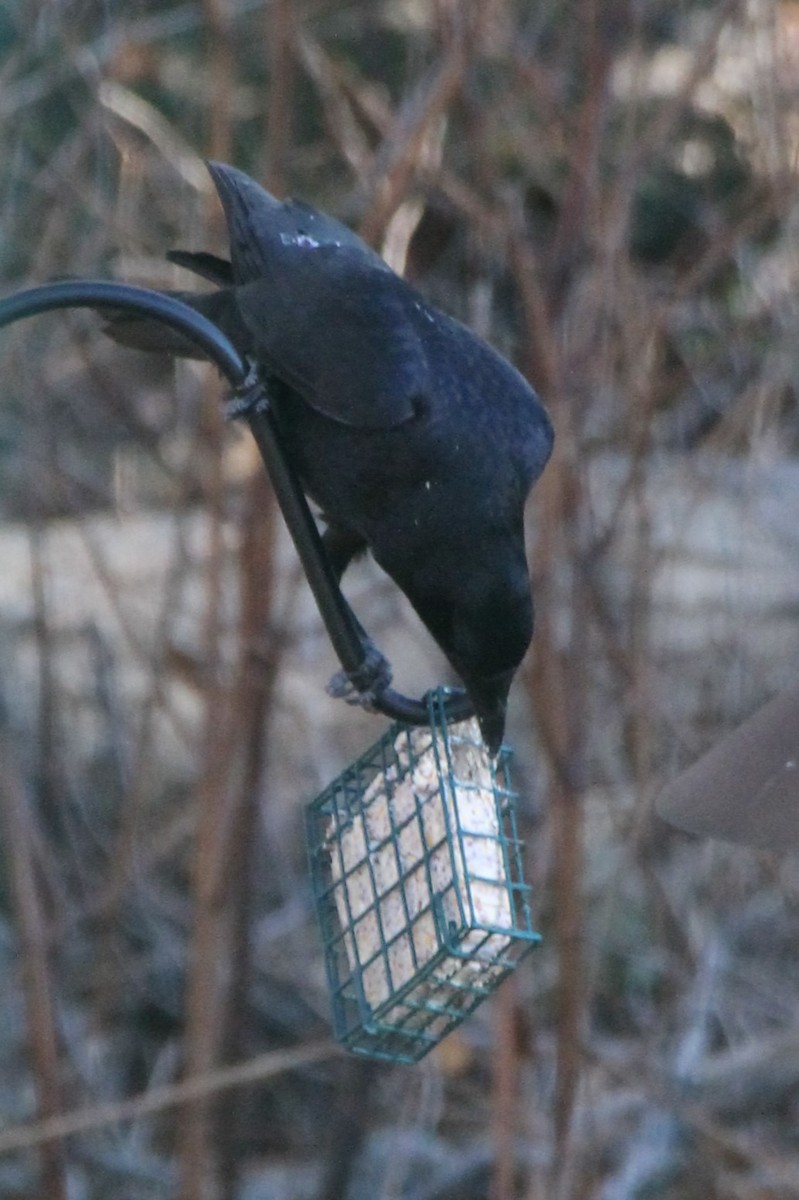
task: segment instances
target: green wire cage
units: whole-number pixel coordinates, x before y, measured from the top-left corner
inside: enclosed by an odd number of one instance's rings
[[[541,939],[531,926],[528,886],[523,881],[515,814],[516,796],[508,781],[509,750],[504,746],[493,763],[483,745],[475,719],[448,727],[444,718],[445,688],[429,695],[430,728],[394,725],[374,746],[349,767],[308,807],[307,820],[312,882],[322,934],[336,1037],[354,1053],[406,1063],[419,1060],[496,988],[527,951]]]

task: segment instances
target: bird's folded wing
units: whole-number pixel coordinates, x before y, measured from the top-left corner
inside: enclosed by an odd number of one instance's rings
[[[271,260],[266,276],[236,289],[236,299],[242,319],[253,339],[256,359],[294,388],[313,409],[341,423],[360,428],[391,428],[417,415],[419,398],[430,397],[431,385],[428,358],[413,307],[416,295],[402,280],[384,268],[372,266],[362,255],[335,247],[321,246]]]

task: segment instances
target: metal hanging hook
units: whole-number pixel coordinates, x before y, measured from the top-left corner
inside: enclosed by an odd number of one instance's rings
[[[331,642],[346,675],[361,692],[367,685],[372,661],[364,635],[351,608],[342,593],[301,486],[284,453],[263,382],[251,373],[248,365],[219,328],[201,314],[178,299],[150,289],[106,281],[70,280],[28,289],[0,301],[0,329],[21,319],[57,309],[86,307],[122,310],[166,324],[190,339],[220,371],[236,393],[247,398],[241,414],[247,420],[265,464],[272,485]],[[426,725],[429,721],[428,703],[405,696],[387,685],[369,696],[368,707],[407,725]],[[473,706],[465,692],[452,692],[447,698],[442,712],[447,723],[465,720],[473,714]]]

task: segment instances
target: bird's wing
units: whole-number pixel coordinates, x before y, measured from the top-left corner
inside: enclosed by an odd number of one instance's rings
[[[247,175],[227,165],[212,162],[207,165],[222,203],[228,228],[233,278],[241,316],[255,343],[256,354],[265,367],[294,388],[311,407],[331,418],[354,427],[385,428],[400,424],[415,415],[414,399],[427,388],[427,359],[410,310],[412,292],[358,236],[340,222],[297,200],[278,201]]]
[[[375,267],[356,250],[326,245],[286,244],[272,256],[262,278],[235,290],[241,315],[252,336],[256,354],[274,374],[292,386],[313,409],[341,423],[360,428],[390,428],[413,418],[417,414],[419,398],[430,394],[428,358],[412,312],[414,294],[406,284],[383,265]]]

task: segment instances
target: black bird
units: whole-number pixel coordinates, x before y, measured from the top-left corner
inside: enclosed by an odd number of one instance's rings
[[[205,253],[171,252],[167,258],[220,286],[212,293],[175,293],[221,328],[241,354],[253,362],[265,382],[287,454],[309,496],[320,506],[328,526],[324,541],[339,576],[354,554],[367,549],[405,594],[461,678],[474,705],[486,744],[494,754],[502,741],[509,685],[533,635],[533,609],[524,541],[523,512],[526,497],[550,456],[554,434],[548,417],[532,388],[510,364],[461,324],[432,307],[346,226],[298,200],[279,202],[244,173],[224,164],[207,164],[224,208],[230,241],[230,262]],[[108,332],[124,344],[189,356],[198,352],[166,327],[122,315],[109,321]]]

